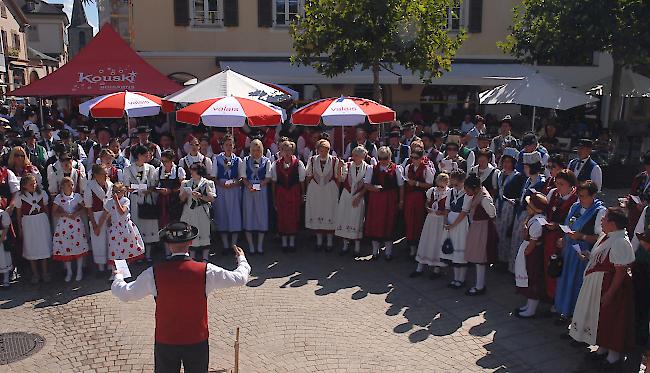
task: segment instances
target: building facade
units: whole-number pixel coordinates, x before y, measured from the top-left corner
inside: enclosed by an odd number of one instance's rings
[[[84,7],[81,0],[73,0],[72,18],[68,30],[68,35],[70,46],[70,56],[73,57],[93,38],[93,28],[88,22]]]
[[[100,24],[110,22],[115,25],[116,14],[126,15],[118,18],[128,23],[118,28],[122,34],[147,61],[164,73],[181,81],[194,77],[202,79],[228,67],[236,71],[262,81],[288,85],[299,92],[303,100],[342,94],[370,97],[372,77],[371,71],[357,70],[331,78],[320,75],[310,67],[290,65],[289,58],[292,52],[292,41],[287,28],[293,18],[304,11],[304,0],[140,0],[131,2],[123,0],[105,0],[98,3],[111,4],[111,12],[103,14],[100,9]],[[426,85],[418,76],[399,66],[381,72],[380,77],[384,102],[398,111],[419,109],[427,121],[441,115],[457,117],[464,111],[477,109],[477,92],[504,83],[504,78],[525,76],[536,70],[549,74],[572,86],[582,86],[611,73],[611,59],[604,55],[595,55],[591,64],[583,66],[528,66],[520,64],[497,47],[497,41],[504,40],[512,20],[512,9],[519,4],[520,0],[505,0],[490,2],[482,0],[463,0],[459,8],[452,10],[460,17],[453,17],[450,9],[448,24],[451,33],[462,28],[468,30],[468,37],[459,52],[450,72]],[[516,108],[490,108],[493,112],[497,110],[516,110]]]

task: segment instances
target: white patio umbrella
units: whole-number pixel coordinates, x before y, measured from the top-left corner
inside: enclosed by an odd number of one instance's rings
[[[622,74],[621,81],[620,93],[622,97],[650,97],[650,78],[636,73],[629,69],[624,69]],[[612,79],[612,75],[599,79],[582,87],[584,89],[590,94],[599,95],[611,95]]]
[[[565,110],[599,100],[585,93],[567,86],[545,75],[537,72],[521,79],[517,79],[503,85],[498,86],[490,90],[479,93],[480,104],[484,105],[505,104],[515,104],[533,106],[533,114],[532,125],[534,131],[534,122],[536,107],[550,108],[560,110]]]
[[[184,88],[179,91],[167,96],[163,100],[163,109],[167,112],[173,111],[173,104],[178,103],[194,103],[218,97],[226,97],[231,96],[262,100],[271,103],[275,103],[291,99],[290,95],[280,90],[238,73],[229,69],[226,69],[193,85]]]

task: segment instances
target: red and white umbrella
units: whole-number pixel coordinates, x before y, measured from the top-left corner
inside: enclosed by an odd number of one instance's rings
[[[140,92],[134,92],[124,91],[100,96],[80,104],[79,109],[81,114],[95,118],[122,118],[125,114],[129,117],[141,117],[158,115],[160,111],[162,103],[162,99],[154,95]]]
[[[260,126],[272,126],[281,124],[286,118],[284,110],[271,104],[262,101],[232,96],[227,96],[201,101],[186,107],[176,112],[176,120],[180,122],[196,125],[202,123],[207,126],[220,127],[241,127],[247,122],[251,127]]]
[[[319,100],[302,107],[293,113],[291,117],[292,124],[314,126],[322,123],[328,126],[353,126],[365,123],[366,119],[370,124],[377,124],[396,120],[396,113],[390,108],[368,99],[342,96],[337,98],[328,98]]]

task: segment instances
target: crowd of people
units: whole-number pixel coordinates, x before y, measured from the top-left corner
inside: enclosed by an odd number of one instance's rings
[[[591,156],[594,141],[582,138],[577,145],[577,157],[570,160],[545,148],[533,132],[514,138],[509,115],[501,120],[497,137],[488,136],[484,118],[467,116],[458,130],[441,118],[434,127],[411,123],[391,125],[383,143],[375,126],[361,125],[350,130],[321,128],[268,128],[230,131],[197,127],[178,143],[170,131],[155,132],[156,141],[151,141],[151,127],[123,123],[124,133],[116,133],[117,125],[71,126],[56,116],[41,126],[35,113],[28,112],[20,125],[0,125],[0,221],[2,225],[0,267],[5,289],[18,275],[34,284],[51,281],[49,261],[62,262],[66,281],[80,281],[90,257],[98,275],[113,278],[114,259],[151,262],[159,241],[159,229],[174,221],[183,221],[199,229],[189,248],[193,259],[207,262],[215,246],[229,253],[243,233],[249,254],[265,254],[265,234],[275,234],[284,253],[298,252],[296,238],[305,227],[315,238],[313,249],[360,256],[363,240],[370,242],[371,260],[395,258],[394,242],[403,238],[408,255],[415,260],[412,278],[449,276],[449,288],[464,289],[468,297],[487,293],[486,274],[489,268],[514,273],[513,285],[522,296],[522,304],[513,314],[524,319],[535,317],[542,305],[557,316],[556,324],[570,326],[567,335],[579,343],[599,346],[592,356],[608,367],[616,367],[635,342],[647,343],[650,278],[650,153],[642,157],[645,170],[636,177],[622,207],[606,207],[598,197],[603,185],[603,171]],[[475,283],[467,285],[467,270],[475,271]]]

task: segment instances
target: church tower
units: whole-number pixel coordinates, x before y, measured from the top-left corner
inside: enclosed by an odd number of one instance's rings
[[[70,58],[74,57],[89,41],[93,36],[93,27],[88,23],[85,11],[81,0],[74,0],[71,20],[70,25],[68,28],[69,48],[69,54]]]

